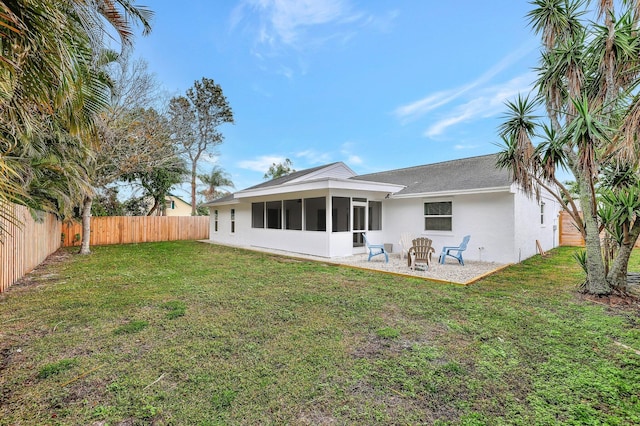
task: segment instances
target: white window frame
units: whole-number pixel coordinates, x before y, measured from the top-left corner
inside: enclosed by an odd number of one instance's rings
[[[423,202],[423,215],[424,221],[423,226],[424,232],[453,232],[453,200],[431,200]],[[450,229],[427,229],[427,218],[450,218]],[[449,203],[450,207],[451,214],[432,214],[430,215],[426,214],[427,204],[440,204],[443,203]]]

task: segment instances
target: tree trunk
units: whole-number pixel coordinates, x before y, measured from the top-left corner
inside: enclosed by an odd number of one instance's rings
[[[86,255],[91,253],[90,248],[91,216],[91,208],[94,197],[86,195],[83,201],[82,218],[82,235],[81,246],[79,254]]]
[[[611,293],[611,288],[606,277],[600,239],[597,213],[594,209],[594,205],[591,198],[593,196],[588,181],[581,176],[576,176],[576,181],[578,185],[580,193],[580,202],[583,209],[584,215],[583,219],[586,233],[585,239],[586,253],[586,265],[587,273],[586,290],[589,294],[604,295]]]
[[[196,216],[196,178],[197,174],[196,163],[195,160],[192,164],[191,183],[191,204],[192,210],[191,214],[192,216]]]
[[[618,253],[612,264],[608,274],[607,279],[611,286],[619,291],[626,292],[627,288],[628,262],[635,244],[640,234],[640,223],[637,219],[629,232],[629,238],[624,241],[619,248]]]
[[[158,209],[160,204],[159,199],[154,199],[154,204],[151,209],[147,214],[147,216],[152,216],[157,209]]]

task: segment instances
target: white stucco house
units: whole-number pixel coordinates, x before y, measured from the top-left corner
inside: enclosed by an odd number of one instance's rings
[[[545,251],[558,245],[558,227],[559,205],[549,194],[543,194],[539,200],[525,196],[511,181],[508,171],[495,168],[496,154],[487,155],[357,176],[345,163],[339,162],[304,170],[250,187],[206,204],[211,210],[210,238],[213,242],[228,245],[275,249],[330,258],[348,256],[366,251],[362,237],[365,232],[370,242],[392,244],[393,251],[398,251],[400,236],[404,233],[431,238],[437,254],[442,246],[458,245],[465,235],[472,235],[464,259],[509,263],[518,262],[537,254],[536,240]]]

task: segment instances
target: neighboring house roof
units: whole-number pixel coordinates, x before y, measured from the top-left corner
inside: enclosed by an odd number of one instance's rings
[[[378,182],[384,182],[405,185],[404,189],[393,194],[394,198],[410,197],[422,194],[445,193],[466,193],[499,190],[507,190],[511,187],[512,181],[508,171],[496,168],[497,154],[486,155],[412,167],[356,176],[351,179]]]
[[[191,206],[191,204],[185,201],[181,198],[173,194],[169,193],[166,198],[172,199],[176,199],[190,206]]]

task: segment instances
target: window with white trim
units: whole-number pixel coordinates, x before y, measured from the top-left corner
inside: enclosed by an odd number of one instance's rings
[[[424,215],[425,231],[452,231],[452,204],[451,200],[446,202],[424,202]]]
[[[542,202],[540,204],[540,224],[543,225],[544,225],[544,210],[545,204],[546,203]]]
[[[217,209],[215,210],[214,211],[214,232],[218,232],[218,221],[219,213]]]

